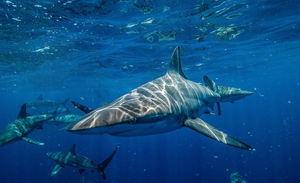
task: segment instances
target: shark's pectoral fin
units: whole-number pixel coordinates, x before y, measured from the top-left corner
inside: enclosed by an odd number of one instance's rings
[[[27,137],[22,137],[21,141],[22,139],[23,141],[31,143],[37,145],[45,145],[45,143],[40,142],[29,138]]]
[[[252,149],[252,147],[234,138],[219,130],[205,122],[199,118],[195,118],[197,119],[187,119],[184,121],[184,125],[208,137],[223,143],[229,145],[239,148],[244,149]]]
[[[51,178],[59,172],[63,167],[61,165],[57,164],[56,165],[51,174],[50,178]]]

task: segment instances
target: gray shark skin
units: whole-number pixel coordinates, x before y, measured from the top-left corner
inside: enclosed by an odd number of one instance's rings
[[[107,179],[106,178],[104,171],[107,166],[113,158],[116,152],[117,148],[115,148],[115,149],[111,155],[105,160],[101,163],[97,165],[94,162],[83,156],[80,156],[75,153],[75,144],[73,144],[71,148],[68,152],[48,152],[47,154],[51,159],[57,163],[54,169],[51,174],[51,179],[55,175],[64,167],[69,167],[76,168],[79,170],[80,174],[87,169],[96,170],[97,170],[100,175],[103,179]]]
[[[55,117],[47,121],[47,124],[52,125],[58,126],[61,125],[68,125],[80,119],[82,116],[74,114],[66,114],[68,115],[58,116],[60,117]]]
[[[38,145],[45,145],[44,143],[36,141],[27,137],[30,133],[37,129],[43,129],[42,126],[46,121],[54,117],[54,115],[52,114],[29,116],[26,112],[26,104],[24,104],[21,109],[19,114],[16,120],[6,126],[0,133],[0,146],[2,146],[21,140]]]
[[[136,136],[149,135],[169,132],[185,126],[190,128],[215,140],[238,148],[247,149],[251,149],[250,146],[231,137],[208,124],[199,118],[203,114],[208,112],[208,107],[212,108],[215,103],[220,102],[221,95],[202,84],[188,80],[182,71],[180,57],[180,48],[176,47],[172,56],[168,71],[165,75],[147,83],[131,91],[112,102],[89,113],[76,122],[71,124],[66,128],[70,132],[80,134],[103,134],[107,133],[116,136]]]
[[[239,100],[251,95],[254,94],[253,92],[242,90],[238,88],[223,86],[219,86],[210,78],[206,75],[202,78],[204,78],[205,86],[217,93],[221,96],[221,98],[219,102],[217,102],[219,113],[220,116],[221,114],[220,102],[228,102],[233,103],[237,100]]]
[[[47,100],[43,99],[42,94],[37,98],[37,99],[26,103],[26,106],[29,107],[30,107],[37,111],[38,108],[41,107],[51,107],[56,106],[60,104],[61,104],[66,107],[65,105],[68,101],[70,97],[64,101],[62,102],[50,100]]]
[[[232,172],[230,176],[230,182],[233,183],[246,183],[246,182],[241,175],[240,175],[236,172]]]

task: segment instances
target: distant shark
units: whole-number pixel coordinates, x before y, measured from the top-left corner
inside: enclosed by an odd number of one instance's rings
[[[246,183],[246,182],[242,176],[237,173],[239,172],[232,172],[230,176],[230,183]]]
[[[51,178],[55,175],[64,167],[71,167],[76,168],[79,170],[80,174],[87,169],[97,170],[100,175],[103,179],[107,179],[106,178],[104,171],[107,166],[113,158],[116,152],[117,148],[116,148],[110,156],[105,160],[101,163],[97,165],[94,162],[83,156],[80,156],[75,153],[75,144],[73,144],[71,148],[68,152],[48,152],[47,155],[48,156],[57,163],[51,174]]]
[[[32,108],[38,112],[39,111],[39,107],[51,107],[56,106],[60,104],[61,104],[65,107],[67,106],[65,105],[68,101],[70,97],[64,101],[62,102],[50,100],[46,100],[42,97],[42,93],[36,100],[30,101],[26,103],[27,108],[28,107],[31,107]]]
[[[235,88],[228,87],[226,92],[218,88],[208,77],[203,79],[207,82],[207,86],[188,80],[181,69],[180,52],[180,48],[176,47],[172,56],[168,71],[165,75],[147,83],[137,88],[106,105],[98,108],[87,114],[78,121],[73,123],[66,128],[70,132],[80,134],[103,134],[107,133],[116,136],[138,136],[156,134],[168,132],[184,127],[188,127],[206,136],[225,144],[244,149],[252,149],[252,147],[232,137],[208,124],[199,118],[203,114],[208,113],[208,108],[213,108],[215,103],[224,102],[232,102],[253,94],[252,92],[235,89],[236,92],[232,93],[227,90],[232,90]]]
[[[66,115],[55,117],[47,121],[47,124],[52,125],[58,126],[61,125],[68,125],[80,119],[82,116],[74,114],[66,114]]]
[[[3,146],[16,141],[21,140],[38,145],[45,145],[44,143],[31,139],[26,136],[30,134],[30,133],[37,129],[43,129],[42,126],[46,121],[52,118],[54,118],[54,114],[50,114],[38,115],[32,116],[26,113],[26,105],[25,103],[22,107],[16,120],[6,126],[0,133],[0,146]]]

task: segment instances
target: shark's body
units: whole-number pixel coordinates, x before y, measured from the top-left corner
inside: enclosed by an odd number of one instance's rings
[[[233,183],[246,183],[246,182],[242,176],[237,173],[239,172],[232,172],[230,176],[230,182]]]
[[[148,135],[169,132],[180,128],[184,126],[188,127],[209,137],[220,142],[240,148],[247,149],[252,149],[249,145],[239,141],[216,129],[199,118],[202,114],[207,113],[209,107],[212,108],[215,103],[221,102],[222,96],[218,93],[205,85],[188,80],[181,70],[180,51],[178,46],[174,51],[171,60],[168,72],[164,76],[160,77],[141,86],[122,96],[114,101],[91,112],[86,115],[78,121],[68,126],[67,130],[74,133],[83,134],[102,134],[107,133],[116,136],[135,136]],[[252,91],[244,94],[246,96],[252,94]]]
[[[103,179],[107,179],[104,173],[104,170],[110,162],[114,156],[116,152],[117,147],[110,156],[100,164],[96,165],[94,162],[83,156],[80,156],[75,153],[75,143],[68,152],[48,152],[47,154],[51,159],[57,163],[57,164],[51,174],[51,178],[58,173],[61,168],[65,167],[69,167],[76,168],[79,170],[80,174],[86,169],[97,170]]]
[[[68,115],[59,116],[51,119],[47,121],[47,124],[52,125],[57,125],[55,126],[64,125],[68,125],[80,119],[82,116],[74,114],[66,114]]]
[[[62,104],[64,107],[67,102],[68,102],[69,98],[62,102],[50,100],[47,100],[42,97],[42,93],[36,100],[30,101],[26,103],[26,106],[34,109],[35,110],[39,110],[39,107],[51,107],[56,106],[60,104]]]
[[[21,109],[19,114],[16,120],[6,126],[0,133],[0,146],[3,146],[16,141],[21,140],[38,145],[43,145],[45,144],[34,140],[27,137],[30,133],[37,129],[42,129],[42,125],[48,120],[54,117],[54,115],[52,114],[38,115],[32,116],[27,114],[26,111],[26,104],[24,104]]]

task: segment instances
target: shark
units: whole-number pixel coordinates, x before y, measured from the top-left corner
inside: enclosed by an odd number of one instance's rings
[[[110,156],[101,163],[97,165],[94,162],[83,156],[80,156],[76,154],[75,149],[76,144],[73,144],[69,151],[65,152],[64,151],[58,152],[48,152],[47,155],[49,157],[54,161],[57,163],[51,174],[51,178],[59,172],[62,168],[67,167],[76,168],[78,169],[80,174],[84,172],[87,169],[96,170],[103,179],[107,179],[104,171],[107,166],[111,161],[116,153],[118,147],[116,147]]]
[[[239,172],[232,172],[230,175],[230,182],[233,183],[246,183],[246,182],[243,177],[239,174],[237,173]]]
[[[167,73],[165,75],[140,86],[110,103],[96,109],[90,112],[77,121],[71,124],[67,127],[67,131],[78,134],[109,134],[115,136],[119,136],[126,137],[150,135],[164,133],[176,130],[183,127],[187,127],[212,139],[231,146],[243,149],[252,149],[252,147],[245,143],[238,140],[219,130],[201,119],[200,116],[207,113],[209,108],[213,108],[215,103],[226,102],[233,102],[241,98],[235,96],[240,96],[244,97],[252,95],[254,92],[246,92],[243,90],[238,90],[234,93],[226,92],[227,100],[222,91],[217,89],[209,79],[205,77],[204,80],[207,80],[207,85],[189,80],[182,71],[180,53],[180,47],[176,47],[173,52]]]
[[[81,115],[71,114],[65,114],[67,115],[58,116],[51,119],[47,121],[47,124],[52,125],[58,126],[61,125],[68,125],[78,120],[82,117]]]
[[[30,101],[26,103],[26,106],[31,108],[35,110],[39,113],[40,111],[39,112],[39,107],[51,107],[56,106],[60,104],[64,106],[65,107],[66,107],[66,103],[67,103],[70,97],[66,99],[66,100],[62,102],[51,100],[47,100],[43,98],[42,94],[40,94],[38,98],[36,100]]]
[[[221,110],[220,103],[224,102],[228,102],[233,103],[237,100],[239,100],[245,98],[245,97],[253,94],[253,92],[242,90],[239,88],[230,87],[224,86],[218,86],[209,76],[205,75],[203,78],[204,80],[205,86],[212,90],[213,91],[219,93],[221,97],[220,101],[218,102],[217,103],[219,114],[220,116],[221,114]]]
[[[48,120],[54,118],[55,114],[34,115],[34,116],[30,115],[26,113],[26,104],[23,104],[16,120],[9,124],[1,131],[0,132],[0,146],[3,146],[20,140],[34,144],[39,145],[45,145],[45,143],[39,142],[28,137],[27,136],[35,130],[38,129],[43,129],[42,127],[44,123]]]

